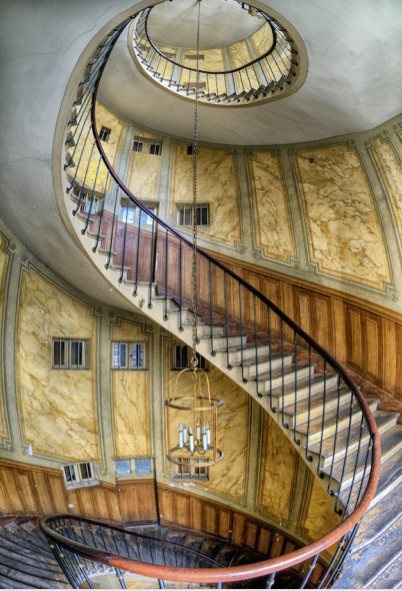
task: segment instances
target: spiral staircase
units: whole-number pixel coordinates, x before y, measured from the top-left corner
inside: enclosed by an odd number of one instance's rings
[[[121,588],[126,588],[126,573],[152,578],[162,589],[167,581],[192,585],[227,586],[246,580],[249,586],[263,584],[267,588],[280,586],[290,571],[298,574],[292,582],[299,587],[399,586],[400,580],[400,498],[395,492],[402,479],[400,464],[402,449],[396,414],[377,411],[377,400],[366,400],[346,371],[315,341],[260,292],[203,250],[197,248],[197,271],[199,286],[196,317],[199,353],[253,397],[280,427],[331,498],[340,523],[337,528],[309,545],[278,557],[243,554],[232,548],[223,559],[223,541],[200,539],[191,546],[187,532],[171,553],[165,549],[175,544],[165,531],[130,533],[88,520],[63,516],[47,516],[41,524],[64,574],[72,586],[96,586],[96,577],[110,574]],[[71,231],[103,277],[123,295],[132,306],[187,344],[191,344],[195,316],[191,310],[191,290],[186,279],[191,268],[192,244],[142,204],[121,181],[105,154],[96,124],[96,98],[102,74],[116,42],[138,16],[134,15],[107,35],[85,67],[66,129],[65,181],[66,205]],[[41,568],[32,555],[32,539],[44,541],[39,531],[25,529],[21,535],[29,550],[19,551],[8,544],[20,525],[9,524],[0,531],[0,547],[15,553],[15,569],[24,556],[32,568]],[[36,586],[24,576],[17,578],[11,564],[5,571],[2,566],[0,583],[11,587]],[[47,549],[38,550],[42,562],[46,562],[51,584],[65,583]],[[128,202],[144,213],[134,226],[120,211],[122,203]],[[207,542],[216,545],[214,556],[206,552]],[[380,476],[380,433],[382,444],[382,471]],[[387,511],[381,508],[387,497]]]

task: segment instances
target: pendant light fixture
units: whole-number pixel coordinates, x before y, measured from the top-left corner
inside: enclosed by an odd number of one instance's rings
[[[192,264],[192,309],[193,317],[191,366],[180,371],[175,381],[172,396],[166,399],[168,427],[174,422],[179,421],[177,429],[177,445],[168,450],[167,459],[174,464],[188,467],[192,465],[205,467],[214,465],[223,458],[223,453],[218,447],[218,409],[224,401],[211,396],[208,374],[200,368],[196,350],[197,344],[197,295],[198,291],[197,280],[197,179],[199,124],[199,81],[200,77],[199,62],[200,36],[200,16],[201,0],[197,0],[196,80],[195,87],[195,102],[193,148],[193,205],[192,209],[193,221]]]

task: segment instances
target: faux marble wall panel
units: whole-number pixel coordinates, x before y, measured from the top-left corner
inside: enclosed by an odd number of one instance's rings
[[[115,452],[116,458],[124,458],[136,456],[147,456],[151,455],[150,430],[149,385],[149,370],[118,370],[111,370],[111,376],[113,407]],[[149,336],[144,334],[141,326],[127,321],[119,320],[117,324],[112,325],[112,341],[137,341],[149,344]],[[146,348],[146,367],[149,368],[149,349]]]
[[[333,529],[339,524],[340,520],[339,516],[335,513],[332,498],[327,495],[318,481],[316,481],[311,474],[312,482],[311,495],[309,501],[306,505],[307,509],[302,526],[310,540],[316,540]]]
[[[218,409],[218,446],[224,453],[224,458],[215,466],[210,468],[210,482],[203,481],[199,483],[193,481],[195,485],[237,500],[242,500],[246,493],[246,482],[249,418],[249,397],[245,392],[215,368],[211,367],[208,376],[210,381],[211,395],[216,398],[224,400],[224,404]],[[168,409],[169,427],[167,431],[167,445],[169,450],[178,444],[178,427],[180,422],[189,424],[193,422],[192,413]],[[164,364],[166,380],[166,396],[172,396],[178,371],[171,371],[171,357],[170,348],[173,344],[166,343],[164,353],[165,359]],[[192,378],[190,372],[180,379],[180,396],[192,394]]]
[[[265,256],[288,263],[290,258],[295,256],[295,249],[288,200],[281,167],[280,156],[269,151],[255,151],[248,155],[249,171],[251,181],[256,247],[262,250]]]
[[[73,175],[77,174],[77,182],[82,183],[86,186],[92,189],[96,180],[96,191],[102,193],[105,189],[105,184],[107,176],[107,170],[105,165],[101,164],[98,169],[99,154],[96,146],[92,152],[93,138],[92,130],[88,132],[91,125],[91,116],[87,114],[90,107],[88,106],[81,119],[82,123],[77,128],[73,128],[76,133],[75,141],[77,142],[77,147],[69,149],[71,153],[76,149],[76,155],[74,159],[76,166],[70,169],[70,173]],[[96,105],[96,119],[98,132],[99,134],[103,126],[111,130],[109,138],[107,142],[103,141],[102,146],[109,161],[114,166],[116,162],[116,155],[119,149],[122,134],[123,126],[118,117],[107,109],[103,104],[98,101]]]
[[[399,235],[402,239],[402,169],[401,162],[395,150],[390,141],[377,138],[374,142],[374,146],[371,150],[383,181],[394,213]]]
[[[287,438],[276,424],[267,413],[264,413],[263,426],[263,435],[261,451],[260,478],[258,488],[259,493],[258,498],[258,506],[266,513],[277,519],[286,520],[290,518],[296,466],[297,453]]]
[[[218,150],[200,147],[198,159],[198,203],[210,203],[210,225],[206,227],[198,227],[198,235],[228,244],[233,245],[241,240],[239,206],[236,167],[234,156],[228,150],[222,149]],[[175,205],[192,204],[192,172],[193,160],[191,156],[187,156],[187,144],[175,144],[173,155],[171,193],[171,216],[176,218]]]
[[[24,443],[32,443],[35,454],[74,461],[99,459],[97,407],[96,396],[97,387],[96,374],[96,344],[97,320],[92,316],[91,308],[65,293],[33,268],[22,274],[18,315],[18,335],[16,351],[19,410]],[[90,339],[90,370],[52,370],[52,337],[66,337],[84,339]]]
[[[233,68],[238,68],[252,61],[254,58],[250,53],[246,41],[240,41],[229,46],[228,49],[231,62]],[[248,89],[250,83],[253,88],[259,88],[259,82],[252,68],[248,68],[247,74],[239,72],[235,73],[235,77],[238,93],[243,90],[244,86]]]
[[[384,284],[390,282],[390,272],[385,241],[371,191],[356,148],[343,144],[299,150],[294,157],[303,202],[305,222],[307,227],[312,261],[317,263],[320,271],[365,284],[383,290]]]
[[[8,268],[10,259],[10,255],[6,250],[6,238],[0,234],[0,334],[4,333],[2,324],[4,303],[7,285]],[[2,437],[8,436],[5,413],[4,396],[2,378],[2,372],[0,372],[0,442]],[[3,359],[3,354],[1,354],[1,358]]]
[[[257,55],[262,55],[268,51],[272,45],[273,39],[273,34],[271,28],[268,23],[264,23],[250,38],[254,45],[255,46]]]
[[[158,201],[158,187],[161,163],[161,155],[149,155],[149,145],[144,142],[143,152],[138,152],[132,151],[130,158],[129,172],[128,177],[127,186],[134,194],[138,198],[145,201]],[[141,138],[147,138],[159,140],[158,137],[151,134],[140,129],[136,129],[134,140]]]

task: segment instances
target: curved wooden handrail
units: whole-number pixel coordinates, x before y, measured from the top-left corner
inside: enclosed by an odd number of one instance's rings
[[[257,298],[271,310],[333,368],[348,387],[357,401],[365,419],[372,443],[371,452],[370,473],[367,485],[353,512],[337,527],[311,544],[283,556],[243,566],[205,569],[188,569],[147,564],[123,558],[116,555],[89,548],[53,532],[45,531],[48,535],[65,547],[80,554],[118,568],[158,579],[192,583],[228,583],[241,580],[258,578],[293,567],[318,555],[332,546],[353,530],[368,509],[376,491],[380,472],[380,440],[376,424],[366,401],[355,383],[342,366],[309,335],[271,301],[246,281],[202,249],[197,246],[197,255],[202,257],[229,276]],[[91,98],[91,123],[94,139],[101,158],[110,175],[120,189],[138,208],[144,212],[161,227],[184,244],[192,248],[192,243],[173,228],[145,207],[120,179],[106,156],[99,138],[96,121],[96,101],[100,82],[103,72],[114,46],[127,23],[126,21],[120,31],[112,40],[98,71]],[[45,528],[47,521],[42,521]]]

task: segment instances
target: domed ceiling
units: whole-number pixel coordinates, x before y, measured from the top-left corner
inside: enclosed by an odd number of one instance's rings
[[[313,3],[309,0],[273,0],[268,3],[264,1],[254,2],[255,7],[264,9],[284,22],[288,22],[296,28],[305,42],[308,51],[309,69],[304,86],[295,94],[273,102],[236,109],[201,105],[200,110],[200,135],[203,140],[217,143],[261,145],[307,141],[370,129],[401,112],[402,80],[402,36],[400,24],[402,20],[402,2],[391,0],[382,5],[372,0],[358,0],[344,5],[337,0],[328,0],[324,3]],[[116,46],[103,77],[99,97],[110,109],[122,116],[153,129],[175,135],[191,137],[193,128],[193,105],[178,97],[171,95],[148,80],[139,72],[131,57],[128,46],[129,41],[126,35]],[[253,30],[247,28],[256,20],[241,9],[239,14],[236,0],[201,0],[201,47],[208,47],[228,42]],[[161,4],[154,10],[153,33],[162,41],[189,46],[195,29],[196,0],[175,0]]]

